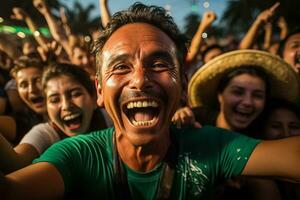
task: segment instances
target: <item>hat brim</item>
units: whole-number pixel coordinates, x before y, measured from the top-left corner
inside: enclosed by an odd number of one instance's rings
[[[236,50],[221,55],[213,59],[196,71],[189,82],[188,91],[189,103],[191,107],[195,107],[204,105],[207,106],[214,107],[218,105],[217,98],[217,91],[221,77],[225,75],[229,71],[233,69],[245,66],[255,66],[263,68],[269,77],[270,85],[270,97],[286,99],[291,102],[296,102],[299,98],[299,75],[295,72],[291,66],[279,57],[264,51],[252,50]]]

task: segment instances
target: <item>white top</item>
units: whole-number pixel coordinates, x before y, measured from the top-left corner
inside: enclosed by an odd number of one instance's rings
[[[48,148],[53,144],[61,139],[58,134],[52,126],[48,123],[41,123],[36,125],[21,139],[20,144],[24,143],[32,145],[38,152],[40,155]]]

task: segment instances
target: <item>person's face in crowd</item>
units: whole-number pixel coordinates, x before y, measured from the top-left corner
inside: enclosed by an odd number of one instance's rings
[[[26,42],[23,44],[23,48],[22,50],[24,55],[29,55],[29,54],[37,52],[36,46],[31,42]]]
[[[297,55],[300,56],[300,32],[289,37],[285,44],[283,54],[283,59],[288,63],[293,66],[297,73],[300,73],[300,62],[298,58],[297,60]]]
[[[158,141],[164,137],[170,137],[165,133],[168,133],[171,119],[178,107],[181,95],[182,89],[180,74],[180,66],[176,55],[177,51],[175,44],[166,34],[157,28],[151,25],[143,23],[126,24],[114,32],[104,45],[101,60],[101,67],[102,85],[97,84],[98,100],[98,105],[103,107],[103,104],[113,120],[117,133],[122,133],[121,135],[132,144],[139,146],[154,141]]]
[[[263,109],[265,104],[266,94],[266,87],[265,82],[260,78],[246,73],[235,76],[231,79],[228,84],[222,92],[218,94],[218,98],[220,105],[220,111],[223,115],[225,119],[227,126],[232,130],[240,130],[248,127],[251,122],[261,113]]]
[[[89,56],[88,52],[78,47],[75,47],[73,51],[72,62],[72,63],[80,66],[84,68],[89,74],[94,75],[95,73],[94,65],[90,61],[91,56]]]
[[[206,63],[216,57],[222,54],[223,53],[221,49],[217,48],[212,48],[214,49],[209,50],[205,55],[203,59],[204,63]]]
[[[77,81],[70,77],[65,75],[63,75],[50,79],[46,84],[45,92],[47,105],[47,109],[49,117],[60,129],[62,131],[68,136],[72,136],[83,133],[88,131],[93,114],[94,110],[96,107],[96,99],[89,94],[86,88]]]
[[[278,108],[273,111],[269,116],[269,117],[265,126],[264,133],[265,139],[279,139],[297,135],[300,135],[300,120],[296,114],[292,111],[284,108]]]
[[[30,108],[35,112],[39,114],[45,114],[46,112],[46,108],[43,96],[41,82],[42,70],[35,67],[27,67],[29,68],[20,69],[16,74],[15,79],[17,83],[18,92],[21,98],[26,104],[29,108]]]
[[[77,65],[85,67],[86,66],[89,64],[88,56],[87,52],[80,48],[76,47],[73,50],[72,63]]]

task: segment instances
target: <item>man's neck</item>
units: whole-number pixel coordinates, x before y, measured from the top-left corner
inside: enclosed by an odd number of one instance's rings
[[[151,144],[144,145],[138,146],[133,145],[127,138],[120,134],[116,134],[116,140],[117,150],[120,157],[123,162],[130,168],[137,171],[144,172],[151,170],[164,159],[168,151],[171,142],[168,134],[163,138],[154,142],[151,142]]]

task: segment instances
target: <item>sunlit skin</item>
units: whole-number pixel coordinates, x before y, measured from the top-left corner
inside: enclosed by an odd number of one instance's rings
[[[216,48],[209,50],[205,55],[205,57],[203,59],[204,63],[206,63],[216,57],[222,54],[223,53],[221,49],[217,48]]]
[[[45,92],[47,105],[47,109],[50,120],[55,123],[59,129],[63,132],[68,136],[72,136],[84,133],[88,131],[93,114],[94,110],[96,107],[96,101],[95,97],[91,96],[86,89],[78,82],[72,78],[65,75],[60,76],[56,77],[49,80],[46,85]],[[71,123],[66,122],[67,117],[76,116],[78,115],[80,116]]]
[[[283,59],[288,63],[294,67],[295,70],[299,75],[300,71],[300,62],[297,62],[296,59],[296,55],[297,53],[300,54],[300,32],[289,37],[285,44],[283,54]]]
[[[42,115],[47,113],[46,112],[46,108],[45,103],[43,97],[41,82],[42,70],[35,67],[30,67],[19,70],[16,74],[15,79],[17,83],[18,92],[21,99],[25,102],[27,106],[35,112]]]
[[[269,116],[269,117],[265,126],[264,133],[265,139],[279,139],[288,137],[293,136],[300,135],[300,120],[298,116],[293,112],[287,109],[281,108],[274,110]]]
[[[78,47],[74,47],[73,52],[72,59],[72,63],[79,66],[83,67],[90,75],[95,75],[95,68],[90,59],[91,59],[90,55],[84,50]]]
[[[164,156],[169,146],[169,126],[171,119],[179,104],[182,90],[181,79],[179,69],[179,64],[176,54],[176,47],[173,41],[163,32],[157,28],[151,25],[142,23],[136,23],[123,26],[113,33],[104,46],[102,56],[102,67],[101,71],[102,81],[102,87],[97,83],[98,99],[98,105],[105,106],[113,121],[116,132],[117,144],[118,151],[123,161],[131,168],[141,171],[152,169]],[[142,108],[135,112],[126,112],[128,102],[145,101],[150,102],[155,101],[158,105],[158,109],[146,109]],[[136,119],[136,121],[153,120],[153,123],[140,126],[133,125],[132,118]]]
[[[220,112],[217,118],[217,126],[220,127],[231,130],[236,131],[242,130],[248,127],[257,117],[262,111],[265,105],[266,93],[266,89],[265,82],[259,77],[248,74],[242,74],[232,78],[222,93],[218,94],[218,98],[220,105]]]

